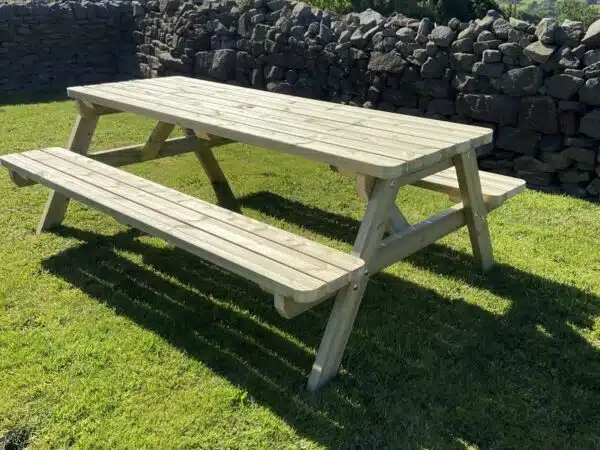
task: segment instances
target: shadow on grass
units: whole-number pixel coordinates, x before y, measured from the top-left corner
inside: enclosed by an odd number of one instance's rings
[[[281,319],[273,309],[271,297],[255,286],[176,249],[154,247],[140,240],[135,230],[108,237],[64,227],[57,230],[58,234],[81,239],[87,243],[46,260],[45,267],[110,307],[156,333],[249,393],[249,397],[275,412],[301,434],[331,448],[464,448],[468,443],[483,448],[598,448],[600,444],[600,352],[570,328],[572,324],[589,328],[600,313],[600,299],[589,293],[501,264],[484,276],[477,273],[471,257],[437,245],[410,258],[411,263],[428,270],[458,279],[510,301],[510,310],[500,317],[467,302],[445,298],[434,291],[386,273],[377,274],[370,283],[346,353],[343,373],[325,390],[314,396],[303,390],[315,354],[305,349],[317,348],[328,317],[330,302],[293,320]],[[262,192],[241,200],[243,204],[348,242],[358,229],[358,222]],[[119,255],[118,250],[140,255],[151,271]]]

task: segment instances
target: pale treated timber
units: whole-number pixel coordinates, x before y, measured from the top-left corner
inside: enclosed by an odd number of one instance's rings
[[[279,295],[274,295],[274,306],[278,313],[283,317],[287,319],[291,319],[296,317],[305,312],[319,305],[325,301],[329,298],[329,296],[321,299],[313,303],[299,303],[290,298]]]
[[[487,218],[487,210],[483,197],[475,151],[471,151],[466,153],[458,155],[454,157],[457,178],[459,183],[461,195],[465,209],[465,217],[474,256],[482,270],[486,271],[492,267],[494,263],[494,259]]]
[[[79,154],[87,154],[100,117],[96,115],[83,116],[79,113],[71,132],[67,146],[69,150]],[[65,216],[69,201],[68,197],[55,191],[51,191],[47,201],[41,218],[35,233],[39,234],[53,227],[61,224]],[[83,103],[78,101],[76,104],[80,105]]]
[[[323,386],[337,373],[369,278],[369,272],[361,269],[349,285],[338,292],[310,374],[307,386],[308,390],[313,392]],[[388,223],[390,211],[398,192],[399,184],[396,180],[377,180],[371,192],[365,215],[360,227],[353,249],[353,254],[361,258],[368,264],[376,253]]]
[[[102,151],[87,154],[87,157],[96,161],[115,167],[119,167],[142,162],[142,152],[145,144],[134,145]],[[158,159],[193,152],[194,148],[193,146],[195,142],[186,137],[178,137],[166,140],[161,149],[154,159]]]
[[[154,127],[143,148],[141,153],[142,161],[154,160],[161,150],[165,142],[175,127],[175,125],[159,121]]]
[[[447,235],[458,230],[466,224],[465,213],[464,208],[462,204],[458,204],[430,218],[411,226],[405,230],[391,236],[382,241],[375,255],[368,264],[368,269],[370,273],[374,274],[426,247],[436,242]]]
[[[120,113],[121,111],[111,108],[99,105],[95,105],[89,102],[83,101],[76,101],[75,106],[79,114],[84,117],[90,117],[106,115]]]
[[[328,252],[345,259],[348,264],[353,264],[355,269],[348,271],[336,269],[340,273],[328,281],[324,281],[287,266],[284,262],[296,254],[296,249],[289,248],[289,258],[285,258],[281,261],[267,258],[261,254],[232,243],[233,236],[229,232],[222,234],[225,239],[210,235],[198,228],[204,224],[206,220],[198,221],[188,212],[177,220],[167,215],[177,208],[177,204],[173,204],[162,213],[159,206],[151,207],[136,203],[146,196],[141,190],[133,196],[129,191],[119,195],[105,189],[117,189],[116,182],[106,183],[84,167],[77,169],[73,166],[64,165],[60,171],[30,157],[41,158],[47,162],[59,163],[52,156],[39,151],[33,151],[23,155],[7,155],[0,158],[3,165],[52,188],[65,192],[68,196],[108,213],[121,222],[135,227],[167,240],[177,246],[255,282],[260,285],[269,287],[269,291],[291,297],[300,302],[312,303],[329,295],[343,287],[364,264],[360,259],[320,246]],[[93,177],[94,183],[104,184],[104,188],[88,183]],[[316,245],[308,240],[306,249]],[[77,176],[70,175],[70,171],[77,172]],[[189,219],[196,224],[186,223]],[[143,184],[146,180],[139,179]]]
[[[410,226],[407,220],[396,204],[391,205],[389,224],[388,222],[388,232],[392,234],[403,230]],[[375,182],[375,178],[362,174],[356,174],[356,187],[358,195],[364,200],[368,201],[372,191]]]
[[[219,205],[227,209],[238,212],[241,211],[240,206],[222,169],[221,168],[212,151],[210,145],[202,145],[199,141],[211,142],[216,139],[218,139],[207,133],[200,132],[190,129],[186,129],[185,132],[188,137],[196,142],[194,145],[195,150],[194,152],[209,180],[211,184]]]

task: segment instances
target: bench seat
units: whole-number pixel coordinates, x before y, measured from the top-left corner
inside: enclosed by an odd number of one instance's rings
[[[49,187],[60,193],[112,216],[118,221],[163,239],[178,247],[254,282],[270,293],[301,303],[314,303],[330,296],[349,284],[366,263],[359,258],[333,249],[160,185],[62,148],[50,148],[0,156],[0,164],[16,174],[15,179],[28,179]]]
[[[482,190],[485,202],[489,210],[495,209],[507,200],[524,191],[526,183],[524,180],[508,176],[483,171],[479,170]],[[462,201],[456,171],[453,167],[427,177],[411,184],[422,188],[444,193],[449,195],[449,197],[458,202]]]

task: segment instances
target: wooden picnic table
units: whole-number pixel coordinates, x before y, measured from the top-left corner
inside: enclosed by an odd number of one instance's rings
[[[118,166],[194,151],[215,189],[219,203],[234,209],[235,196],[209,145],[200,145],[200,138],[218,145],[223,138],[291,153],[329,164],[343,173],[356,176],[358,189],[368,202],[353,248],[354,261],[330,254],[340,261],[337,272],[328,266],[318,270],[331,271],[327,289],[313,296],[296,296],[297,290],[283,292],[285,281],[272,282],[263,272],[257,279],[256,269],[241,269],[237,258],[232,270],[264,284],[264,289],[275,293],[276,308],[286,317],[293,317],[323,301],[335,291],[337,295],[309,380],[309,390],[317,389],[337,373],[369,276],[467,224],[475,258],[484,270],[492,266],[493,257],[486,217],[487,211],[524,188],[522,181],[486,173],[486,190],[482,190],[475,149],[492,141],[492,131],[486,128],[365,109],[182,77],[166,77],[69,88],[67,94],[75,100],[79,113],[69,141],[69,150],[96,160],[88,163],[75,157],[66,158],[56,151],[31,155],[44,165],[60,158],[77,168],[77,164],[112,177],[144,190],[143,195],[159,193],[164,201],[177,201],[173,208],[194,202],[139,179],[132,181],[131,175],[105,171],[97,162]],[[152,118],[158,122],[145,144],[88,154],[89,145],[100,116],[117,112],[129,112]],[[414,184],[443,191],[458,199],[458,205],[415,225],[408,224],[395,202],[400,186]],[[42,231],[63,221],[69,197],[86,199],[76,191],[81,179],[65,186],[55,179],[48,185],[54,188],[67,186],[62,192],[52,191],[37,231]],[[293,248],[311,248],[310,262],[323,257],[323,249],[303,240]],[[43,171],[36,172],[35,161],[21,174],[39,182],[45,181]],[[27,184],[18,174],[19,162],[16,157],[2,161],[13,170],[15,183]],[[255,224],[238,218],[230,222],[247,232],[258,229]],[[150,230],[181,245],[181,239],[152,226]],[[185,128],[186,137],[168,139],[175,125]],[[115,212],[104,203],[104,209],[118,217],[125,215],[122,208]],[[278,235],[278,248],[293,237]],[[227,268],[226,258],[220,254],[218,262]],[[102,206],[102,195],[91,202]],[[121,193],[116,186],[110,195]],[[211,210],[218,220],[220,211]],[[205,205],[196,210],[207,211]],[[204,247],[200,255],[209,253]]]

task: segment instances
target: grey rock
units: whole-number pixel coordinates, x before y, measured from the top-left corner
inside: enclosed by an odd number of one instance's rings
[[[585,66],[589,66],[598,62],[600,62],[600,48],[598,49],[590,50],[585,53],[583,60]]]
[[[417,34],[413,29],[406,27],[402,28],[401,28],[396,32],[396,36],[400,39],[399,40],[406,43],[414,42],[415,39]]]
[[[432,99],[427,106],[427,113],[432,114],[439,114],[449,116],[455,114],[455,105],[453,101],[445,99]]]
[[[519,127],[522,129],[540,132],[546,134],[554,134],[558,132],[558,121],[556,104],[551,97],[543,96],[537,96],[533,97],[526,97],[521,100],[519,110]]]
[[[553,168],[551,164],[542,161],[531,156],[522,156],[514,160],[515,166],[515,170],[519,171],[538,172],[543,172],[550,173],[555,172],[554,166]]]
[[[458,72],[472,72],[474,66],[478,59],[475,54],[467,53],[451,53],[450,58],[451,67]]]
[[[508,43],[504,43],[499,46],[499,50],[505,55],[506,55],[510,57],[519,57],[523,52],[522,48],[517,44],[512,42],[506,42]]]
[[[298,2],[294,7],[291,13],[291,19],[300,22],[308,22],[312,15],[312,11],[310,5],[303,2]]]
[[[463,30],[459,33],[457,37],[459,40],[466,39],[475,39],[477,36],[476,32],[477,25],[473,22],[472,22]]]
[[[503,40],[507,40],[509,32],[513,28],[508,21],[502,18],[499,18],[493,22],[492,26],[492,30],[496,37]]]
[[[540,142],[539,149],[543,152],[558,152],[562,147],[562,142],[560,136],[556,135],[543,135]]]
[[[326,45],[334,40],[334,36],[330,28],[325,25],[322,22],[320,25],[318,37],[320,38],[322,44]]]
[[[492,24],[498,19],[498,15],[490,15],[488,14],[483,18],[477,21],[476,22],[476,26],[474,31],[476,35],[479,35],[481,32],[489,30]]]
[[[540,160],[550,165],[553,169],[555,171],[563,170],[571,166],[572,162],[569,158],[565,157],[561,152],[546,152],[542,151],[540,154]]]
[[[492,89],[490,83],[490,79],[482,77],[478,77],[465,73],[457,73],[453,79],[452,85],[458,92],[467,93],[488,93]]]
[[[586,49],[585,45],[582,44],[575,47],[571,50],[572,55],[580,59],[583,59],[585,55],[586,51]]]
[[[600,47],[600,19],[589,26],[587,31],[581,42],[583,44],[589,49],[597,48]]]
[[[538,24],[535,31],[535,35],[537,36],[539,41],[544,44],[550,45],[554,43],[554,36],[555,32],[558,27],[558,24],[556,20],[552,18],[543,18]]]
[[[523,52],[531,61],[537,62],[541,64],[547,62],[553,54],[556,51],[557,47],[543,44],[543,43],[538,41],[531,44],[524,48]]]
[[[426,54],[429,56],[434,56],[438,51],[438,46],[437,46],[432,42],[427,42],[426,47],[425,45]]]
[[[600,78],[591,78],[586,81],[584,86],[579,90],[579,98],[581,102],[591,105],[600,106]]]
[[[564,156],[574,161],[592,165],[595,163],[596,157],[596,151],[591,149],[578,147],[570,147],[562,151],[562,153]]]
[[[487,64],[478,62],[474,64],[474,65],[472,70],[474,74],[491,78],[497,78],[501,77],[505,67],[503,63],[499,63]]]
[[[437,46],[445,48],[450,46],[457,36],[457,33],[449,27],[445,26],[437,26],[429,35],[429,40],[433,42]]]
[[[585,105],[577,101],[559,101],[558,103],[559,111],[567,111],[580,112],[578,113],[584,112],[586,108]]]
[[[528,22],[511,17],[509,20],[510,25],[516,29],[518,30],[525,31],[529,28],[530,24]]]
[[[584,79],[564,74],[558,74],[547,79],[546,83],[547,93],[551,96],[561,100],[568,100],[574,97],[578,92],[580,88],[584,85],[585,81]]]
[[[582,136],[578,136],[574,137],[565,137],[564,143],[567,147],[571,147],[592,148],[596,147],[596,141],[590,138]]]
[[[474,42],[473,39],[469,38],[463,38],[465,39],[461,39],[454,41],[451,47],[451,51],[457,53],[469,53],[473,51],[473,46]]]
[[[562,183],[561,186],[562,191],[568,195],[575,197],[581,198],[585,198],[587,194],[587,190],[583,187],[578,184],[572,183]]]
[[[475,42],[473,46],[473,50],[476,55],[482,56],[483,52],[484,51],[490,49],[498,49],[500,44],[503,42],[499,40],[493,40],[491,41],[479,42]]]
[[[573,76],[579,78],[584,78],[584,72],[583,70],[575,69],[565,69],[564,72],[564,74]]]
[[[503,93],[514,96],[519,96],[532,95],[536,94],[543,81],[543,72],[536,66],[529,66],[524,68],[519,68],[510,70],[501,77],[499,86]]]
[[[483,56],[482,62],[487,64],[501,62],[502,60],[502,53],[498,50],[485,50],[483,53],[482,58]]]
[[[574,183],[578,183],[587,182],[591,180],[591,173],[589,172],[579,170],[571,169],[572,170],[567,170],[559,173],[558,176],[561,183],[567,183],[569,184]]]
[[[580,42],[585,33],[585,27],[583,23],[579,21],[574,21],[567,19],[555,30],[554,38],[556,45],[567,45],[571,47],[577,46]]]
[[[440,78],[444,74],[446,67],[439,58],[428,57],[421,67],[420,73],[423,78]]]
[[[385,19],[379,12],[378,12],[369,8],[364,11],[358,14],[359,20],[361,21],[358,23],[362,26],[366,25],[377,24]]]
[[[514,99],[508,96],[498,95],[474,94],[461,94],[457,95],[456,105],[457,113],[463,116],[478,120],[505,125],[512,125],[517,121],[518,113],[518,102]]]
[[[398,74],[402,74],[407,66],[407,62],[400,54],[394,51],[388,53],[376,52],[372,52],[368,65],[369,70],[377,72],[385,72]]]
[[[586,189],[589,194],[594,197],[596,197],[600,196],[600,178],[595,178],[587,185]]]
[[[585,135],[595,139],[600,139],[600,109],[595,109],[587,114],[581,118],[580,123],[580,132]]]
[[[270,28],[269,25],[261,24],[259,24],[254,27],[251,37],[252,40],[261,42],[266,40]]]
[[[290,95],[294,93],[294,88],[289,82],[285,81],[276,81],[267,83],[267,90],[271,92]]]
[[[477,38],[477,42],[484,42],[497,40],[497,38],[492,32],[485,30],[479,34]]]
[[[496,147],[502,149],[530,155],[535,155],[541,138],[540,134],[532,131],[524,130],[512,127],[500,127],[498,133],[496,141]]]
[[[417,32],[417,41],[424,44],[428,41],[428,36],[434,30],[434,25],[429,18],[423,18],[419,24]]]
[[[589,66],[584,69],[584,75],[586,79],[590,79],[600,77],[600,61]]]

